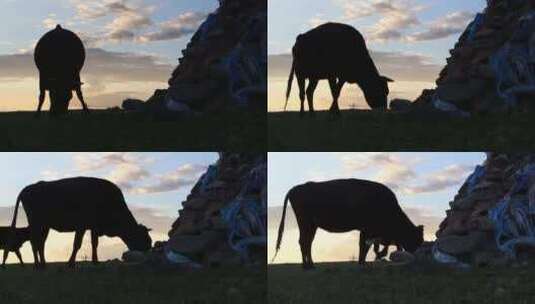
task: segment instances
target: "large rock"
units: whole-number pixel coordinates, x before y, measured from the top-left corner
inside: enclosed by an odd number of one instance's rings
[[[438,248],[442,251],[448,254],[454,255],[458,255],[462,254],[469,253],[477,249],[487,238],[485,233],[475,231],[477,232],[472,232],[466,235],[449,235],[441,237],[437,240]]]
[[[204,252],[209,251],[220,243],[225,242],[225,233],[213,231],[208,231],[198,235],[176,235],[172,236],[167,245],[173,250],[177,252],[185,255],[190,256],[198,255]]]

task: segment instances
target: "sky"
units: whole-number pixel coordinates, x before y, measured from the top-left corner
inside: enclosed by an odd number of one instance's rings
[[[27,110],[35,110],[37,105],[38,87],[38,76],[33,60],[33,49],[39,38],[58,24],[78,34],[84,42],[87,54],[86,63],[81,75],[85,97],[89,106],[93,108],[120,106],[124,98],[136,98],[144,100],[151,96],[155,89],[168,88],[167,82],[173,70],[178,63],[177,59],[193,34],[208,14],[214,11],[218,6],[218,0],[184,0],[180,1],[170,0],[34,0],[30,1],[0,0],[0,16],[3,26],[0,32],[0,111]],[[73,99],[73,105],[79,107],[78,101]]]
[[[269,17],[268,22],[269,86],[268,105],[269,111],[281,111],[284,106],[284,94],[291,63],[291,50],[297,35],[305,32],[326,21],[346,23],[355,27],[363,34],[372,57],[381,73],[394,79],[395,83],[390,85],[390,98],[402,98],[415,99],[424,88],[432,88],[440,70],[445,64],[450,50],[466,27],[473,19],[475,14],[482,11],[486,5],[486,1],[482,0],[467,1],[463,0],[364,0],[360,1],[348,0],[268,0]],[[368,108],[363,99],[362,94],[356,85],[344,87],[340,100],[340,106],[344,108]],[[317,109],[325,109],[329,107],[332,100],[326,81],[321,81],[316,94],[315,104]],[[289,104],[289,110],[299,110],[296,83]]]
[[[294,186],[310,181],[322,181],[340,178],[354,178],[371,180],[383,183],[393,190],[401,207],[416,225],[424,225],[425,239],[432,240],[440,222],[445,218],[445,213],[458,190],[477,165],[482,164],[486,158],[485,153],[390,153],[386,152],[374,153],[316,153],[268,153],[268,261],[274,256],[276,237],[281,218],[282,206],[286,193]],[[358,248],[358,232],[331,234],[319,229],[313,244],[312,254],[315,261],[345,261],[354,259]],[[281,249],[274,263],[289,263],[302,262],[298,242],[299,235],[293,211],[287,211],[286,226]],[[374,258],[373,254],[369,253],[367,258]]]
[[[67,153],[37,153],[0,153],[0,167],[4,169],[0,174],[0,226],[10,226],[13,215],[13,208],[17,195],[26,186],[42,180],[55,180],[61,178],[79,176],[89,176],[105,178],[117,184],[123,192],[128,206],[137,221],[152,229],[150,233],[153,241],[168,239],[167,234],[181,207],[181,202],[185,200],[191,189],[208,166],[216,162],[218,158],[218,153]],[[70,233],[58,233],[52,231],[46,244],[46,257],[48,261],[66,261],[70,255],[74,234]],[[99,242],[99,259],[104,260],[118,258],[128,249],[119,238],[100,237]],[[86,233],[82,249],[78,255],[78,261],[90,257],[90,235]],[[30,243],[26,242],[22,250],[24,262],[33,262]],[[25,226],[27,222],[23,211],[19,214],[18,227]],[[16,262],[16,256],[12,253],[7,262]]]

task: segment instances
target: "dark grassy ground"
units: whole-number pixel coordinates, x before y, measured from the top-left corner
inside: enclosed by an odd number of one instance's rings
[[[523,268],[483,268],[471,270],[452,269],[428,265],[424,267],[377,264],[362,267],[354,263],[327,263],[316,265],[316,269],[304,272],[299,265],[268,265],[268,303],[323,303],[412,304],[424,304],[495,303],[522,304],[535,303],[535,267]]]
[[[9,266],[5,269],[0,269],[0,303],[11,304],[25,303],[54,304],[84,304],[127,303],[131,304],[140,303],[146,304],[197,303],[266,303],[266,270],[261,268],[223,268],[195,271],[158,271],[137,266],[103,264],[95,266],[88,264],[79,263],[74,270],[67,269],[64,264],[50,264],[46,270],[36,271],[30,266],[23,268],[17,265]]]
[[[504,151],[535,150],[535,114],[522,113],[479,116],[467,119],[447,117],[442,115],[414,113],[409,114],[391,113],[385,113],[357,110],[343,111],[341,118],[337,120],[332,120],[328,112],[318,112],[314,118],[307,116],[301,119],[297,112],[277,112],[268,114],[268,139],[270,151],[484,151],[497,150]]]
[[[115,150],[128,151],[229,151],[265,151],[266,143],[266,113],[236,112],[229,112],[213,114],[208,114],[198,117],[187,117],[174,120],[160,121],[144,115],[117,111],[100,110],[94,111],[88,116],[84,116],[78,111],[71,111],[67,116],[60,119],[51,119],[46,112],[38,119],[33,118],[33,112],[8,112],[0,113],[0,150],[7,151],[111,151]]]

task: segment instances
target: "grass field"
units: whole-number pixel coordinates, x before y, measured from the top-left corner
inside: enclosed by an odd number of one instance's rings
[[[39,119],[34,118],[33,112],[6,112],[0,113],[0,151],[111,151],[115,150],[128,151],[230,151],[265,151],[266,141],[266,113],[232,112],[210,114],[194,117],[186,117],[174,120],[160,121],[148,116],[137,113],[127,113],[119,111],[101,110],[95,110],[88,116],[84,116],[78,111],[72,111],[65,117],[58,119],[52,119],[44,112]]]
[[[485,151],[498,150],[502,151],[535,149],[535,133],[534,114],[523,113],[480,116],[468,119],[447,117],[436,114],[427,115],[414,113],[404,114],[390,112],[386,113],[358,110],[345,110],[339,120],[333,120],[328,112],[317,112],[315,117],[306,116],[301,119],[298,112],[277,112],[268,114],[268,142],[270,151]]]
[[[67,269],[64,264],[49,264],[47,269],[42,271],[35,271],[32,266],[21,267],[17,265],[12,265],[0,270],[0,303],[13,304],[23,303],[56,304],[89,304],[126,303],[130,304],[141,303],[145,304],[218,303],[266,303],[266,274],[265,269],[257,268],[221,268],[195,271],[159,270],[143,268],[136,266],[102,264],[95,266],[89,264],[79,263],[76,269]]]
[[[452,269],[428,265],[424,267],[392,265],[377,263],[362,267],[354,263],[325,263],[316,265],[316,269],[304,272],[298,264],[268,265],[268,303],[305,303],[309,304],[320,303],[414,304],[424,303],[441,304],[495,303],[522,304],[535,303],[535,267],[521,268],[485,268],[470,270]]]

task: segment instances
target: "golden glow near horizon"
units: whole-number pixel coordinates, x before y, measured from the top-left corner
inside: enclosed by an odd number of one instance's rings
[[[420,95],[423,89],[430,89],[435,87],[434,82],[402,81],[397,81],[389,85],[390,89],[389,101],[395,98],[407,99],[412,101]],[[273,112],[283,111],[286,97],[287,79],[274,77],[270,77],[268,85],[268,111]],[[343,88],[339,101],[340,107],[344,109],[370,109],[365,101],[361,89],[355,84],[346,84]],[[332,98],[327,80],[322,80],[319,83],[315,93],[314,106],[316,110],[327,110],[331,106]],[[287,111],[298,111],[300,107],[300,102],[298,96],[298,88],[294,78],[291,94],[288,103]],[[305,100],[305,109],[308,110],[308,105]]]
[[[51,230],[45,244],[45,258],[47,262],[67,262],[72,252],[74,237],[74,233],[61,233]],[[98,256],[100,261],[104,261],[112,259],[120,259],[123,252],[128,250],[127,246],[117,237],[110,238],[108,237],[99,237]],[[90,234],[88,230],[84,235],[82,246],[77,255],[77,261],[91,261],[91,249]],[[30,242],[28,241],[21,247],[21,253],[25,264],[30,264],[34,262]],[[149,232],[153,242],[167,240],[168,236],[162,233]],[[18,264],[19,262],[15,254],[11,252],[6,263],[11,264]]]
[[[97,108],[120,107],[124,99],[131,98],[145,100],[152,96],[156,89],[165,89],[169,86],[164,82],[148,82],[129,81],[125,82],[119,82],[107,84],[105,89],[97,88],[87,84],[82,87],[85,99],[90,108]],[[32,111],[36,109],[38,101],[38,78],[25,78],[21,80],[17,80],[0,82],[0,111]],[[78,109],[82,106],[75,95],[74,95],[70,105],[70,109]],[[49,98],[47,94],[44,106],[45,111],[49,109]]]

